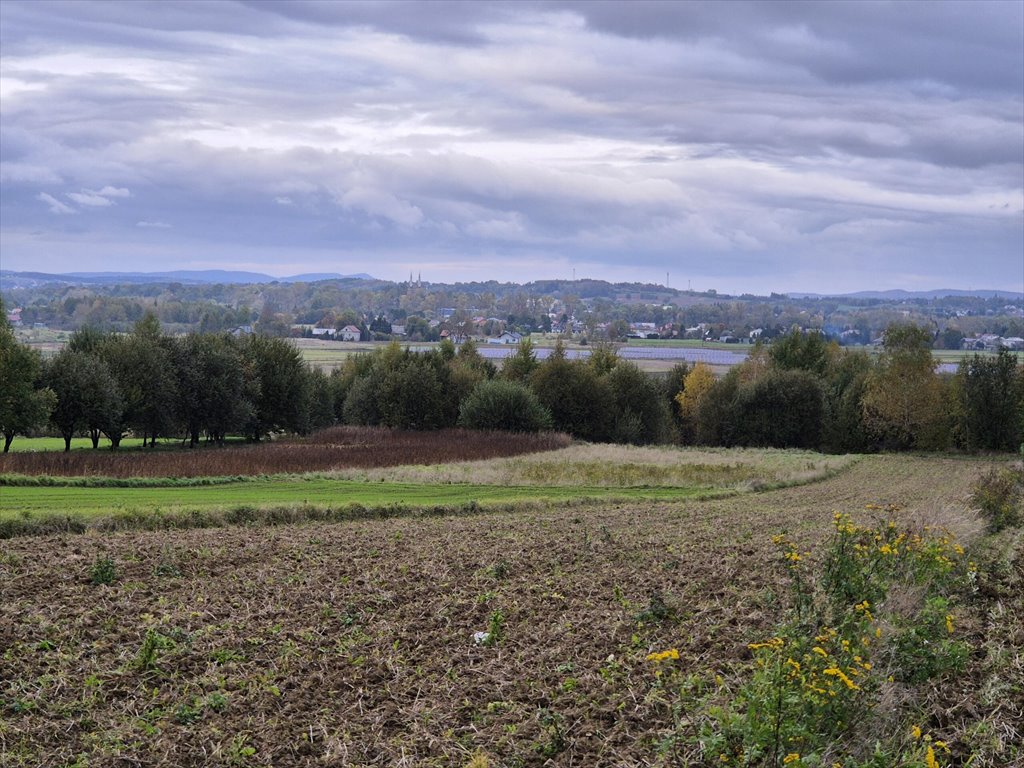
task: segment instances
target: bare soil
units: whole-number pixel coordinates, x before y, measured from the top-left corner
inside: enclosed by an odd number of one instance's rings
[[[7,766],[87,764],[91,766],[269,766],[374,765],[463,766],[480,750],[497,766],[626,766],[670,764],[657,747],[672,718],[648,696],[654,678],[646,653],[677,647],[686,670],[704,676],[739,674],[750,665],[747,643],[765,637],[778,619],[785,582],[770,535],[785,531],[802,546],[818,543],[830,530],[832,509],[868,518],[864,504],[901,504],[906,520],[965,517],[963,503],[982,463],[970,460],[873,456],[818,484],[718,500],[575,507],[438,519],[407,518],[328,525],[70,535],[14,539],[0,543],[0,763]],[[89,574],[103,557],[112,560],[118,577],[112,584],[94,585]],[[474,643],[473,632],[494,630],[500,612],[500,639],[492,646]]]

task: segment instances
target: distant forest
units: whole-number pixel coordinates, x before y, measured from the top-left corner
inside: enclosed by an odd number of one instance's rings
[[[298,326],[338,328],[354,324],[370,339],[392,324],[404,324],[410,317],[456,329],[474,318],[490,320],[487,334],[506,330],[525,333],[554,329],[595,341],[614,340],[625,335],[630,323],[654,323],[660,337],[682,337],[699,325],[704,336],[734,335],[743,339],[759,329],[765,340],[786,333],[792,326],[816,330],[844,345],[866,344],[879,339],[885,328],[896,322],[914,324],[931,330],[935,348],[958,349],[963,338],[987,333],[1005,337],[1024,337],[1024,299],[954,296],[938,298],[792,298],[781,294],[726,296],[713,292],[680,291],[650,284],[616,284],[595,280],[552,280],[518,284],[493,282],[446,284],[355,279],[338,279],[313,282],[222,284],[169,283],[92,285],[46,282],[3,290],[2,297],[7,309],[18,308],[21,326],[41,325],[62,331],[85,327],[126,333],[149,312],[158,319],[166,333],[219,332],[250,326],[269,336],[302,335]]]

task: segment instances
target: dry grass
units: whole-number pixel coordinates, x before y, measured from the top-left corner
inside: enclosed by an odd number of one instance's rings
[[[433,432],[410,432],[368,427],[335,427],[315,434],[305,439],[290,439],[260,444],[175,450],[115,452],[94,451],[23,453],[0,455],[0,474],[131,478],[140,477],[209,477],[320,472],[350,467],[363,468],[493,459],[536,451],[549,451],[570,444],[567,436],[554,433],[527,435],[450,429]]]
[[[758,489],[818,480],[850,467],[859,456],[832,456],[806,451],[759,449],[706,449],[668,447],[641,447],[605,444],[578,444],[542,454],[526,455],[492,461],[476,461],[436,466],[406,466],[382,470],[347,470],[336,474],[340,478],[374,481],[494,484],[501,485],[630,487],[649,486]]]

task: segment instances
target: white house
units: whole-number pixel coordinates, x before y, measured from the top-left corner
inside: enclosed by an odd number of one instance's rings
[[[336,328],[315,328],[314,326],[311,330],[313,336],[334,336],[336,332]]]
[[[343,341],[358,342],[361,337],[361,332],[356,326],[350,325],[346,325],[338,334],[338,338]]]
[[[488,338],[486,343],[493,344],[519,344],[522,338],[521,334],[505,331],[497,337]]]

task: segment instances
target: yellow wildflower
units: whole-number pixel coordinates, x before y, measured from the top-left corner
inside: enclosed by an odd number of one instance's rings
[[[927,748],[925,759],[927,768],[940,768],[939,764],[935,756],[934,750],[930,744]]]
[[[824,658],[828,658],[828,653],[822,648],[818,646],[812,647],[812,652],[817,654]]]
[[[679,654],[678,650],[673,648],[662,652],[651,653],[646,658],[647,661],[659,662],[670,659],[677,660],[679,659]]]
[[[824,674],[836,677],[842,681],[850,690],[860,690],[860,686],[855,683],[840,669],[836,667],[832,667],[822,670]]]
[[[784,757],[783,762],[784,766],[794,762],[800,761],[801,758],[799,753],[789,753]]]
[[[920,739],[922,735],[922,731],[920,727],[916,725],[913,725],[911,731],[912,735],[915,740]]]
[[[952,634],[954,631],[954,627],[953,618],[952,614],[947,614],[945,618],[945,622],[948,634]]]

